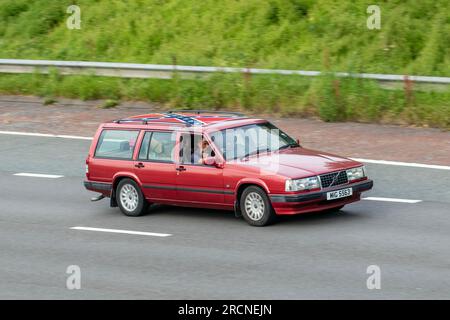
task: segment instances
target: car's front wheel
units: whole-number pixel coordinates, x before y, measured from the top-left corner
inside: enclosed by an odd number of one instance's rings
[[[116,200],[121,211],[125,215],[134,217],[142,215],[145,213],[148,207],[148,204],[143,195],[141,190],[135,181],[130,179],[124,179],[119,182],[116,191]]]
[[[240,199],[240,206],[242,214],[247,223],[253,226],[265,226],[270,224],[274,222],[276,218],[276,215],[274,211],[267,195],[263,189],[259,187],[255,186],[248,186],[243,192]]]

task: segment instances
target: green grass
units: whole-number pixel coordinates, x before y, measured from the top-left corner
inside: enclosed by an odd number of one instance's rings
[[[119,103],[117,100],[111,99],[107,99],[106,102],[105,100],[101,106],[101,108],[106,109],[108,109],[116,107]]]
[[[446,0],[417,0],[376,1],[381,9],[381,30],[368,30],[366,26],[366,7],[374,2],[367,0],[340,1],[328,0],[202,0],[41,0],[1,0],[0,5],[0,58],[18,58],[136,62],[164,64],[172,64],[175,58],[178,64],[192,65],[241,66],[314,70],[328,69],[345,71],[349,70],[382,73],[406,73],[428,75],[450,75],[450,3]],[[65,26],[68,15],[65,11],[70,4],[78,4],[81,9],[81,30],[70,30]]]
[[[218,74],[207,79],[182,80],[175,77],[171,80],[151,79],[130,79],[88,76],[61,76],[56,73],[48,75],[33,74],[29,75],[0,75],[0,93],[28,95],[32,94],[48,97],[64,97],[88,99],[111,99],[107,104],[110,108],[120,100],[140,100],[164,103],[168,108],[205,109],[247,110],[255,114],[267,113],[282,116],[317,116],[326,121],[351,121],[402,124],[410,124],[450,129],[450,90],[428,91],[412,91],[409,96],[404,90],[383,89],[377,82],[367,80],[348,78],[335,78],[331,76],[312,78],[288,76],[256,76],[249,78],[236,74]]]
[[[291,69],[450,76],[450,2],[446,0],[397,0],[376,2],[381,8],[381,30],[366,29],[367,6],[374,3],[368,0],[341,1],[327,0],[202,0],[1,0],[0,8],[0,58],[12,58],[130,62],[164,64],[230,66]],[[388,90],[371,81],[352,79],[316,78],[276,76],[257,76],[247,79],[240,75],[217,75],[207,80],[155,80],[123,79],[83,76],[61,76],[54,72],[49,75],[0,75],[0,92],[36,94],[46,97],[64,96],[84,99],[103,98],[115,101],[133,99],[162,102],[171,106],[246,109],[258,112],[274,112],[285,115],[309,115],[318,116],[327,121],[340,121],[351,120],[373,122],[404,123],[449,128],[449,90],[414,90],[410,96],[404,89]],[[74,3],[81,7],[81,30],[69,30],[66,26],[66,7]]]
[[[57,102],[58,101],[53,98],[49,96],[50,97],[45,97],[44,101],[43,102],[44,105],[51,105]]]

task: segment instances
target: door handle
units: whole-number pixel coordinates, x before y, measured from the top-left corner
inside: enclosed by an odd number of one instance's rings
[[[134,167],[141,168],[145,167],[143,163],[142,162],[140,162],[134,165],[136,166]]]
[[[176,170],[181,172],[182,171],[186,171],[186,168],[184,166],[180,166],[176,168]]]

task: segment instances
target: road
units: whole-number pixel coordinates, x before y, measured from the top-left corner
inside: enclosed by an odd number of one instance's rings
[[[91,141],[56,138],[0,135],[0,299],[346,299],[450,299],[450,171],[421,168],[368,164],[368,172],[375,182],[375,188],[364,196],[423,200],[417,203],[407,203],[364,200],[347,206],[341,212],[312,214],[283,218],[278,224],[263,228],[250,227],[242,220],[236,219],[231,212],[158,206],[140,218],[124,217],[117,208],[110,208],[106,200],[93,203],[88,200],[93,194],[83,188],[84,160]],[[129,230],[172,234],[168,237],[161,237],[73,230],[75,226]],[[66,286],[68,265],[78,265],[81,269],[81,290],[68,290]],[[378,265],[381,270],[381,289],[369,290],[366,285],[368,265]],[[58,180],[14,175],[22,172],[63,175]]]

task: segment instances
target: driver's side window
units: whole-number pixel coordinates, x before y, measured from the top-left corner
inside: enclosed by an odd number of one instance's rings
[[[184,133],[180,135],[180,163],[184,164],[203,165],[206,158],[210,157],[214,157],[215,155],[213,150],[207,141],[201,134]]]

